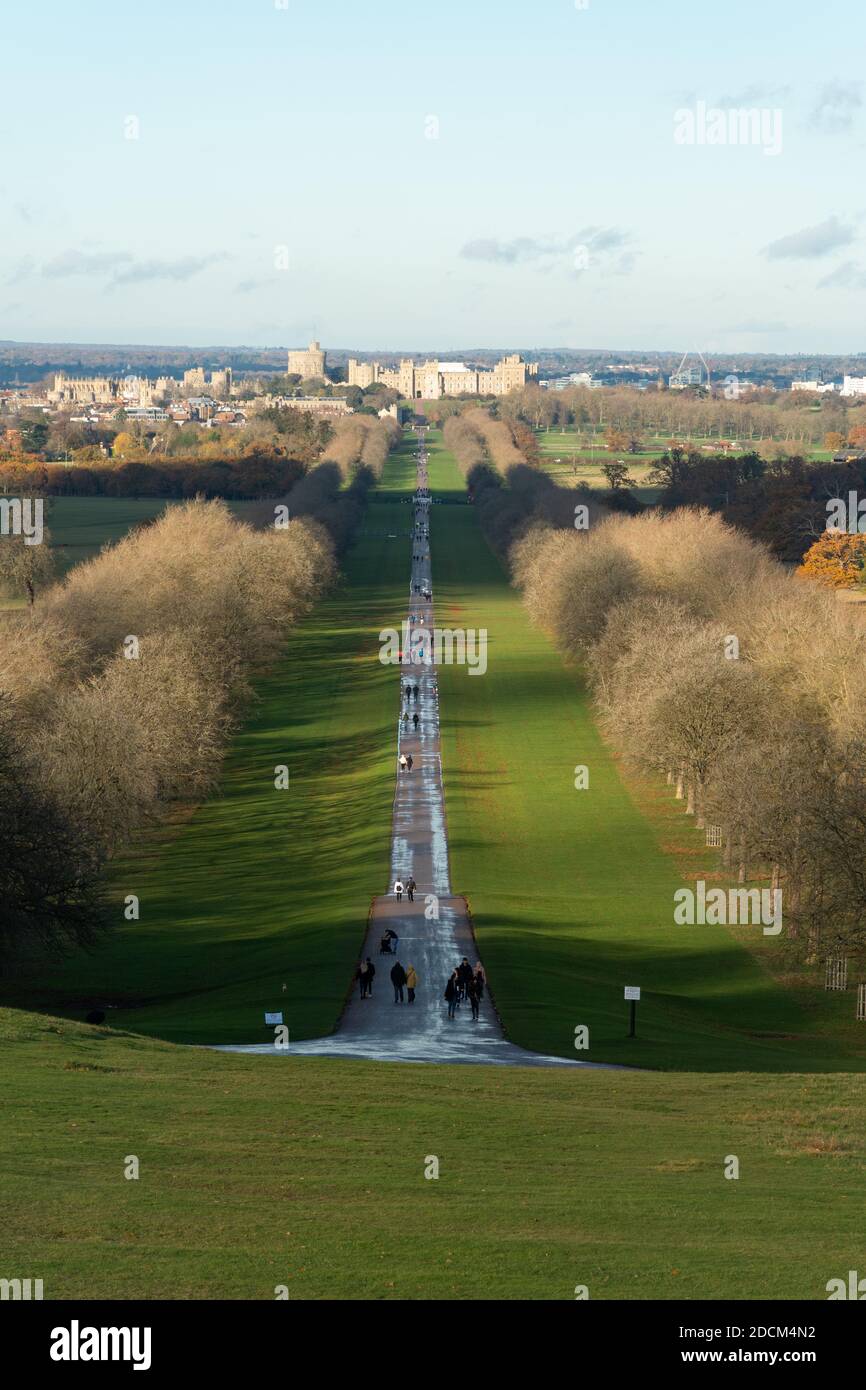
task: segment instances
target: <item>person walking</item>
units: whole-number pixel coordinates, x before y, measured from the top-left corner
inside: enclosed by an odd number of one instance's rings
[[[484,972],[480,962],[476,963],[474,978],[479,1001],[483,998],[484,988],[486,981]]]
[[[454,1019],[458,1000],[458,987],[456,977],[456,971],[454,971],[447,981],[444,993],[448,1006],[448,1019]]]
[[[367,972],[366,980],[367,990],[367,997],[371,997],[373,982],[376,971],[373,963],[369,956],[366,958]]]
[[[419,697],[419,685],[415,684],[412,688],[413,697],[415,702],[417,702]]]
[[[407,981],[407,976],[406,972],[398,960],[392,968],[390,974],[391,979],[394,989],[394,1000],[395,1004],[404,1002],[403,989]]]
[[[466,987],[466,992],[470,1003],[472,1020],[477,1022],[479,1018],[479,1000],[477,988],[474,977],[471,977]]]
[[[365,960],[360,965],[357,971],[356,976],[360,986],[360,997],[363,1001],[367,996],[369,991],[369,966]]]
[[[413,965],[409,963],[406,973],[407,995],[408,1003],[412,1005],[415,1001],[415,993],[418,983],[418,977]]]
[[[398,761],[399,768],[401,772],[407,771],[408,765],[408,760],[405,754],[401,752]]]
[[[419,723],[419,716],[416,711],[413,715],[413,724],[416,734],[418,729]]]
[[[414,760],[410,753],[405,760],[407,770],[410,774],[412,769]]]
[[[402,896],[404,889],[403,881],[399,877],[395,880],[394,887],[394,893],[398,902],[402,901]]]
[[[465,956],[457,968],[458,977],[461,987],[461,991],[462,997],[466,995],[469,985],[474,979],[472,970],[467,958]]]
[[[407,897],[409,902],[414,902],[414,894],[417,884],[413,877],[410,875],[406,881],[406,885]]]

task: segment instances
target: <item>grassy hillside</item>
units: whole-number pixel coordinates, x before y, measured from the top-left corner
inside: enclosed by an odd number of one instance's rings
[[[862,1266],[858,1222],[863,1193],[864,1099],[859,1079],[843,1076],[727,1077],[426,1066],[221,1055],[83,1027],[73,1023],[0,1010],[4,1115],[0,1141],[4,1194],[0,1273],[44,1278],[46,1298],[273,1299],[276,1284],[288,1284],[291,1299],[395,1300],[399,1299],[572,1300],[578,1283],[598,1299],[824,1299],[826,1280]],[[739,1180],[723,1177],[726,1155],[740,1159]],[[423,1178],[427,1155],[439,1158],[439,1180]],[[139,1158],[139,1180],[122,1176],[128,1155]]]
[[[601,740],[579,674],[566,669],[552,644],[529,620],[501,566],[482,538],[472,506],[434,510],[433,573],[439,625],[488,629],[489,669],[483,677],[452,666],[440,671],[446,799],[454,891],[467,893],[497,1002],[511,1039],[533,1049],[572,1056],[575,1026],[590,1026],[590,1058],[655,1067],[703,1070],[781,1070],[863,1066],[866,1028],[853,1022],[853,995],[826,995],[819,988],[784,988],[767,968],[779,947],[754,927],[738,935],[722,927],[675,926],[672,899],[688,868],[689,881],[718,872],[718,860],[666,789],[626,782],[610,748]],[[624,985],[642,987],[637,1040],[628,1041]],[[575,790],[575,767],[589,768],[589,789]],[[447,488],[454,482],[447,457],[439,457]]]

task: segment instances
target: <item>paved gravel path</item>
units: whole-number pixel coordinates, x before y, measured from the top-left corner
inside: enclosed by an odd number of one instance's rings
[[[477,1021],[472,1020],[468,1002],[459,1006],[455,1019],[448,1019],[444,990],[449,974],[465,955],[474,969],[479,957],[464,899],[451,895],[440,745],[437,672],[434,664],[395,667],[395,687],[399,686],[400,712],[409,709],[408,728],[395,721],[395,792],[389,891],[374,900],[363,956],[369,956],[377,968],[371,997],[362,1000],[357,985],[333,1036],[294,1043],[282,1051],[269,1044],[224,1049],[263,1054],[326,1055],[397,1061],[536,1066],[600,1066],[533,1053],[507,1042],[487,991]],[[414,542],[408,613],[411,629],[434,628],[434,603],[416,595],[414,586],[433,591],[428,533],[431,507],[427,496],[427,462],[423,439],[419,436],[416,506],[420,533]],[[414,965],[419,980],[414,1004],[396,1003],[389,973],[396,957],[378,953],[381,938],[388,926],[399,936],[396,958],[407,968]],[[404,882],[411,876],[416,880],[415,902],[397,902],[392,888],[398,876]],[[406,703],[402,690],[409,679],[419,687],[418,699]],[[401,751],[415,760],[409,773],[397,768]],[[415,733],[412,716],[417,711],[421,720]]]

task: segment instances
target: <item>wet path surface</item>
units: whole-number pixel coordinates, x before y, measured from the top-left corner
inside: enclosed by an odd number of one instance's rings
[[[440,745],[437,671],[433,663],[394,667],[395,701],[399,700],[399,714],[395,722],[395,792],[390,877],[386,892],[374,901],[362,958],[369,957],[376,970],[371,996],[361,1000],[357,984],[334,1035],[299,1043],[290,1038],[288,1048],[276,1049],[272,1043],[220,1049],[274,1055],[322,1055],[398,1061],[534,1066],[589,1067],[596,1065],[528,1052],[508,1042],[486,989],[477,1022],[472,1020],[469,1002],[462,1003],[450,1020],[444,995],[446,980],[465,955],[474,969],[479,958],[464,899],[451,895]],[[432,590],[429,532],[431,504],[427,495],[427,463],[423,440],[419,440],[415,531],[407,619],[402,638],[418,644],[435,623]],[[418,975],[415,1003],[395,1002],[390,971],[396,960]],[[414,902],[396,900],[394,881],[411,877],[417,882]],[[396,955],[380,954],[381,937],[389,927],[398,937]],[[400,754],[413,758],[411,771],[399,769]],[[418,694],[406,698],[406,685],[418,686]]]

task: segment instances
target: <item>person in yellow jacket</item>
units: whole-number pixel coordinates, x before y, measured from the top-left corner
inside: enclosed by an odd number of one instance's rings
[[[415,992],[418,982],[417,974],[412,964],[407,965],[406,980],[408,995],[408,1004],[414,1003],[415,997]]]

